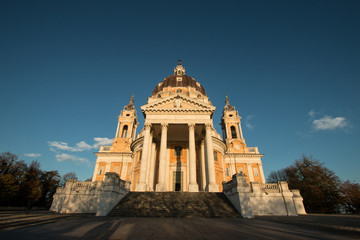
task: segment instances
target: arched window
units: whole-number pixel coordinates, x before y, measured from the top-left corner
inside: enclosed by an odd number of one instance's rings
[[[177,89],[177,93],[181,93],[183,91],[181,89]]]
[[[123,129],[121,137],[124,138],[125,138],[128,130],[128,126],[126,124],[123,128]]]
[[[234,126],[231,126],[231,134],[232,138],[237,138],[236,130]]]

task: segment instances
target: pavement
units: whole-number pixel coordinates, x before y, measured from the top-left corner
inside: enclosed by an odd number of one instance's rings
[[[56,214],[46,211],[28,212],[0,211],[0,240],[13,239],[102,239],[124,240],[129,239],[155,239],[159,240],[166,239],[224,239],[228,240],[233,239],[360,239],[360,215],[310,215],[294,217],[257,217],[252,219],[232,218],[135,218],[113,217],[95,217],[94,215]]]

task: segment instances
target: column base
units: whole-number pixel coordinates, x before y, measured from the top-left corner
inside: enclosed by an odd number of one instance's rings
[[[158,183],[156,186],[156,190],[154,191],[159,192],[166,192],[167,190],[167,186],[163,183]]]
[[[190,183],[188,187],[188,192],[199,192],[199,188],[197,183]]]
[[[138,183],[136,186],[135,192],[136,191],[141,192],[145,192],[147,189],[147,184],[145,183]]]
[[[213,183],[211,183],[207,185],[206,190],[209,192],[219,192],[219,188],[217,184]]]

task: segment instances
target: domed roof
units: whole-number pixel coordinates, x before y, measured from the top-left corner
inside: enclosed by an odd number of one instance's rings
[[[201,84],[196,81],[191,77],[187,75],[185,75],[185,70],[181,64],[181,60],[178,60],[179,62],[176,68],[174,68],[174,75],[171,75],[165,78],[162,82],[157,85],[153,91],[152,96],[156,95],[156,94],[164,89],[164,88],[169,87],[190,87],[188,86],[195,88],[195,90],[206,96],[206,94],[205,90]]]

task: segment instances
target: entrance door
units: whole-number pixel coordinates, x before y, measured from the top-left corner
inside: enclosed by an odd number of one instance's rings
[[[183,173],[178,171],[174,172],[173,173],[173,191],[181,191],[183,190],[182,181],[183,177]]]

